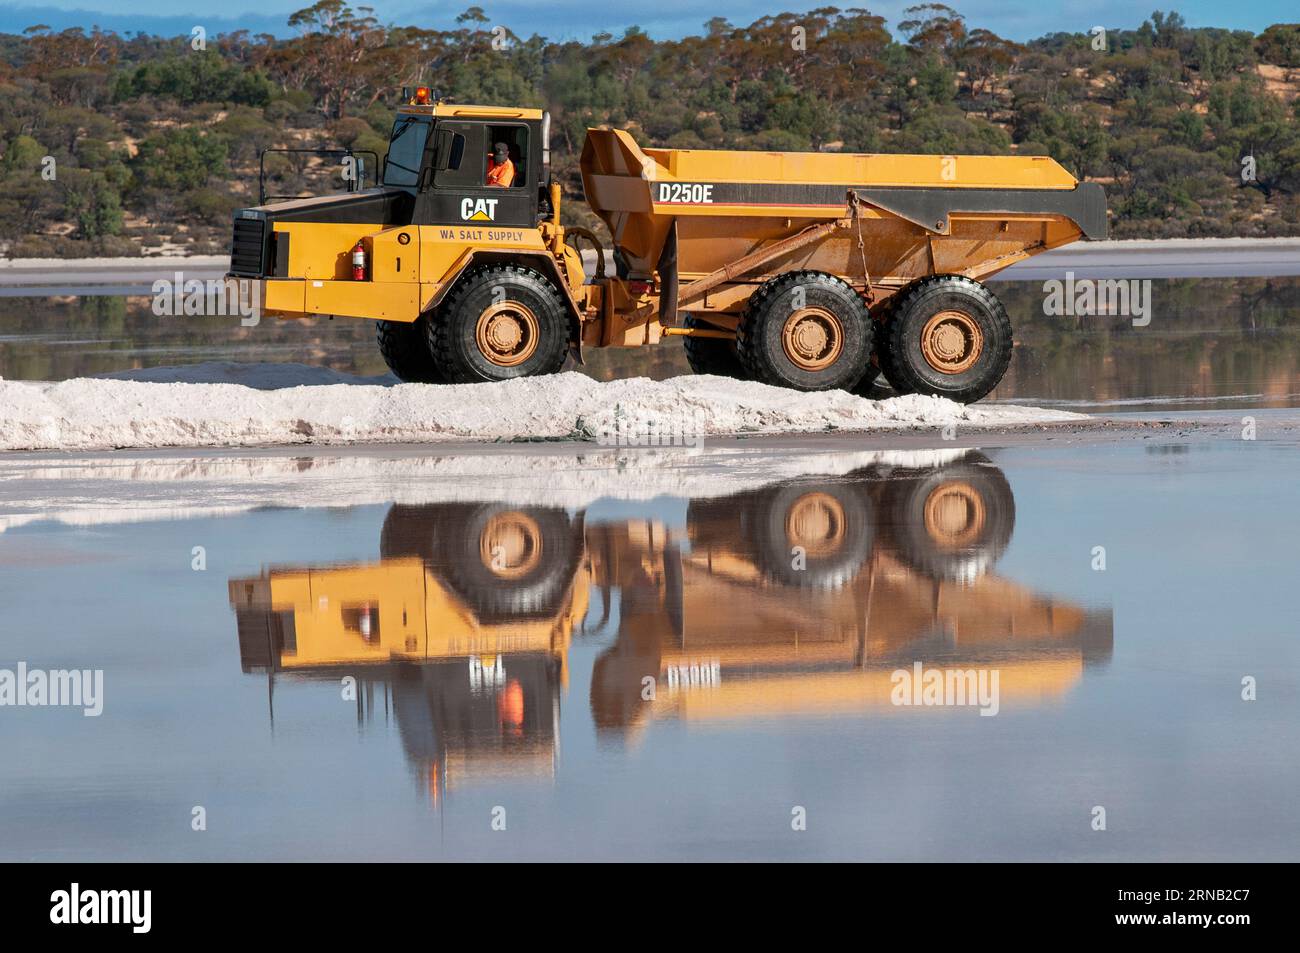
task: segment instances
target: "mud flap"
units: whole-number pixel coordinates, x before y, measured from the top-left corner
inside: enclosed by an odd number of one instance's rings
[[[660,323],[667,327],[676,327],[678,322],[678,296],[679,286],[677,252],[677,229],[675,218],[669,228],[661,254],[656,267],[660,283],[659,309]]]

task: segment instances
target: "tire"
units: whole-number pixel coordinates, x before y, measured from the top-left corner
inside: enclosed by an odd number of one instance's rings
[[[859,480],[830,483],[795,483],[717,499],[691,501],[686,516],[691,547],[705,551],[715,549],[751,560],[766,578],[782,586],[808,590],[838,590],[857,576],[871,551],[875,537],[872,503]],[[804,547],[802,568],[795,568],[795,545]]]
[[[891,350],[888,343],[898,304],[905,292],[900,291],[890,298],[884,306],[885,311],[877,327],[877,346],[874,353],[883,383],[887,384],[894,392],[896,396],[912,393],[900,379],[897,370],[891,362]]]
[[[874,391],[881,378],[881,369],[873,362],[869,362],[863,375],[853,387],[852,392],[860,396],[868,396]]]
[[[545,507],[520,507],[501,503],[421,506],[395,505],[388,513],[381,534],[381,554],[385,559],[419,555],[482,624],[548,617],[557,612],[584,551],[582,517],[570,517],[564,509]],[[492,545],[494,531],[502,530],[516,539],[522,535],[525,545]]]
[[[884,357],[883,348],[885,337],[884,332],[888,319],[888,310],[892,297],[882,307],[884,311],[872,310],[874,345],[870,359],[866,365],[863,375],[852,389],[853,394],[865,397],[879,396],[873,392],[884,383],[882,365]]]
[[[856,577],[871,551],[875,534],[870,506],[857,487],[849,482],[822,485],[792,484],[763,494],[756,502],[750,525],[761,566],[768,577],[781,584],[799,588],[834,590],[842,588]],[[803,568],[795,569],[793,548],[797,545],[804,549]],[[806,530],[811,523],[812,533],[801,537],[800,525]],[[809,514],[807,519],[800,519],[800,513]]]
[[[445,379],[439,372],[429,348],[427,333],[428,315],[422,315],[415,322],[377,321],[377,339],[380,352],[391,372],[400,380],[406,383],[444,383]]]
[[[963,276],[941,275],[921,279],[899,293],[900,299],[891,311],[885,332],[883,370],[892,387],[900,394],[915,393],[939,396],[965,403],[977,401],[996,388],[1010,364],[1012,345],[1012,326],[1002,303],[984,286]],[[932,342],[929,358],[922,338]]]
[[[427,562],[441,562],[446,557],[440,552],[445,534],[443,528],[463,521],[464,515],[474,508],[472,504],[449,503],[420,505],[394,504],[387,513],[380,533],[380,555],[382,560],[417,557]]]
[[[684,336],[683,344],[687,362],[695,374],[710,375],[739,379],[748,379],[748,374],[738,355],[736,342],[732,340]],[[718,330],[715,326],[688,313],[684,319],[684,328],[691,329]]]
[[[478,269],[462,277],[428,324],[429,347],[438,370],[451,383],[495,381],[557,373],[567,357],[569,321],[565,303],[552,282],[539,273],[517,265],[499,265]],[[502,349],[490,358],[488,343],[494,324],[501,332]],[[510,337],[515,338],[513,350],[507,350]]]
[[[1013,534],[1015,519],[1014,495],[1004,473],[983,455],[975,452],[948,466],[891,476],[886,482],[880,505],[881,519],[886,524],[889,544],[903,562],[926,577],[970,583],[989,571],[1000,559]]]
[[[846,282],[825,273],[806,271],[785,274],[771,280],[755,292],[740,323],[737,340],[738,355],[749,376],[765,383],[806,391],[850,389],[861,379],[872,352],[875,328],[864,301]],[[805,351],[801,363],[795,363],[790,354],[798,351],[798,342],[790,342],[785,332],[791,321],[799,321],[817,337],[803,339],[811,347],[819,341],[838,340],[838,346],[827,345],[821,351]]]

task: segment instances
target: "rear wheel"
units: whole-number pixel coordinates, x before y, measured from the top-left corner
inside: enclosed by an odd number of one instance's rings
[[[840,589],[854,578],[869,555],[874,537],[874,530],[868,505],[851,483],[817,486],[788,485],[762,498],[753,523],[763,566],[769,576],[786,585],[822,589]]]
[[[429,345],[437,368],[449,381],[459,383],[495,381],[559,372],[568,350],[568,321],[564,302],[555,286],[541,274],[515,265],[485,267],[462,278],[429,323]]]
[[[854,579],[870,554],[875,536],[872,502],[859,483],[849,481],[829,483],[795,483],[721,498],[691,500],[686,516],[692,550],[750,560],[768,579],[781,585],[805,589],[834,590]]]
[[[412,383],[442,383],[446,381],[439,372],[429,348],[427,334],[428,315],[422,315],[415,322],[377,321],[377,339],[380,352],[391,372],[403,382]]]
[[[878,379],[882,378],[897,395],[905,395],[913,392],[901,379],[896,369],[891,362],[892,353],[889,344],[890,335],[897,309],[897,305],[902,297],[902,292],[898,292],[886,301],[883,307],[883,312],[877,325],[876,348],[874,353],[875,363],[879,371]]]
[[[979,400],[995,388],[1011,362],[1012,328],[1004,306],[989,290],[975,281],[961,276],[942,275],[921,279],[901,293],[887,324],[882,367],[892,387],[900,393],[918,393],[944,397],[967,403]]]
[[[865,302],[845,281],[821,272],[793,272],[770,280],[755,293],[740,324],[737,340],[738,356],[751,377],[766,383],[808,391],[852,388],[861,378],[870,357],[875,330]]]
[[[940,468],[912,473],[896,473],[886,482],[881,506],[892,547],[906,564],[928,577],[970,583],[987,572],[1000,558],[1012,536],[1015,519],[1014,496],[1003,472],[977,451],[955,463]]]
[[[889,310],[894,298],[889,298],[881,307],[872,307],[873,333],[874,346],[872,352],[871,359],[867,362],[864,373],[852,390],[857,395],[867,397],[878,397],[877,389],[885,383],[883,366],[886,357],[885,334],[889,319]]]
[[[737,353],[737,345],[734,339],[688,336],[684,336],[684,349],[687,360],[694,374],[711,375],[740,379],[746,379],[748,375]],[[683,321],[685,329],[719,330],[717,327],[688,313]]]

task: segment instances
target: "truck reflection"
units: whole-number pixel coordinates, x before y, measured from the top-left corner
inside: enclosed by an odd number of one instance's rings
[[[359,717],[370,708],[376,689],[391,703],[405,752],[438,798],[451,779],[507,774],[547,774],[553,771],[560,695],[567,681],[568,640],[585,614],[589,586],[582,572],[582,522],[558,510],[446,505],[407,516],[391,511],[382,533],[380,563],[272,569],[255,578],[230,580],[229,595],[236,614],[243,671],[336,681],[350,675],[357,680]]]
[[[1016,506],[1004,473],[976,451],[934,465],[912,453],[844,477],[804,479],[689,504],[684,531],[650,519],[594,520],[556,508],[499,504],[394,505],[385,519],[378,563],[266,570],[257,578],[230,580],[244,671],[334,680],[353,675],[367,700],[377,691],[390,701],[405,751],[436,798],[457,782],[505,773],[547,776],[555,771],[560,701],[568,684],[571,641],[576,637],[599,645],[591,675],[588,703],[597,732],[626,739],[658,719],[736,720],[891,709],[891,674],[920,660],[930,666],[997,669],[1002,707],[1042,704],[1065,694],[1089,664],[1110,659],[1113,627],[1110,610],[1093,611],[1029,591],[992,571],[1013,533]]]

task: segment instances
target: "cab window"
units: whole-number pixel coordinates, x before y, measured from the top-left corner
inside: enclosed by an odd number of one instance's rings
[[[419,182],[424,153],[430,127],[428,118],[416,116],[398,116],[392,129],[384,172],[384,185],[415,188]]]
[[[505,146],[506,160],[511,166],[504,176],[509,178],[509,188],[521,188],[527,186],[528,127],[523,125],[487,126],[484,159],[485,163],[482,185],[500,188],[503,170],[499,169],[495,154],[499,145]]]
[[[484,131],[482,124],[458,121],[440,120],[436,126],[434,156],[434,183],[436,187],[459,189],[481,187],[486,173],[486,164],[483,145]]]

